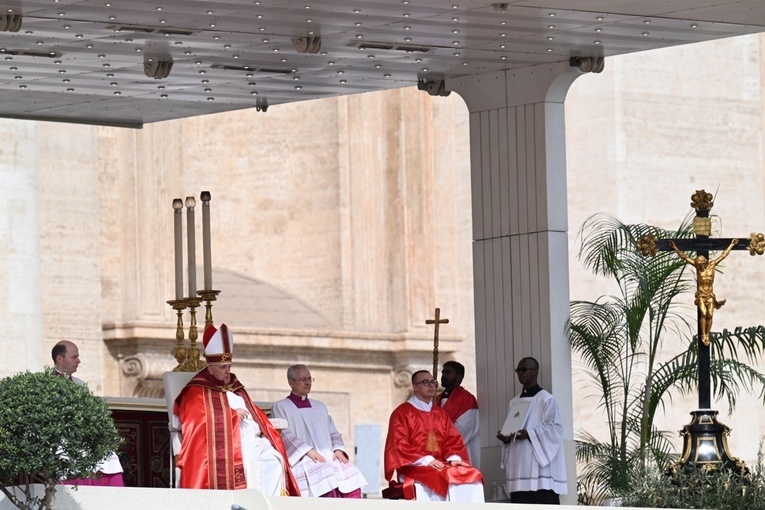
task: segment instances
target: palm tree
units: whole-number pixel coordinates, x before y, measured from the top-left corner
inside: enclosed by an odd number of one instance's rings
[[[689,309],[674,298],[695,289],[693,274],[686,270],[687,265],[673,253],[662,253],[647,259],[636,250],[637,241],[645,234],[652,234],[660,238],[680,238],[693,236],[689,217],[675,233],[644,224],[627,225],[608,215],[598,214],[588,219],[581,228],[579,257],[594,274],[613,279],[618,289],[617,295],[603,296],[594,301],[575,301],[571,303],[569,333],[572,350],[580,359],[593,385],[609,429],[609,440],[603,441],[586,432],[581,432],[577,440],[577,458],[582,467],[579,479],[580,491],[586,504],[596,504],[608,497],[630,492],[632,479],[649,465],[663,468],[675,457],[667,431],[658,430],[654,425],[655,414],[674,390],[682,395],[697,391],[697,343],[690,340],[695,329],[695,320],[687,313]],[[715,398],[726,398],[732,412],[741,389],[748,391],[758,388],[765,403],[765,377],[747,363],[757,363],[765,348],[765,330],[760,327],[711,334],[711,377]],[[676,336],[689,338],[688,349],[669,359],[661,359],[662,340],[668,332]],[[738,361],[738,350],[742,350],[746,362]]]

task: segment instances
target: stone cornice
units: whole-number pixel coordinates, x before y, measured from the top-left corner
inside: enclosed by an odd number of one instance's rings
[[[285,367],[295,362],[296,356],[316,367],[348,368],[363,371],[393,373],[396,387],[413,372],[412,366],[425,367],[432,365],[432,333],[425,328],[421,331],[389,334],[362,332],[307,331],[245,328],[234,330],[234,358],[236,365],[243,367]],[[176,345],[174,326],[149,322],[107,323],[103,328],[104,341],[113,359],[119,366],[120,394],[125,397],[141,397],[160,398],[163,394],[161,380],[162,374],[173,369],[177,363],[171,354]],[[464,338],[442,334],[439,339],[439,350],[442,360],[457,350]],[[201,339],[196,346],[202,348]]]

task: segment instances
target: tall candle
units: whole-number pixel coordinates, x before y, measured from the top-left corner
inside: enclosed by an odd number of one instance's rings
[[[183,201],[179,197],[173,200],[172,206],[174,210],[174,232],[175,278],[175,299],[179,300],[183,299],[183,265],[182,242],[182,215]]]
[[[187,208],[187,234],[188,256],[188,269],[189,291],[189,297],[196,297],[197,293],[196,286],[196,268],[195,245],[195,229],[194,208],[196,203],[194,196],[188,196],[186,199],[185,204]]]
[[[204,273],[204,290],[212,290],[211,247],[210,210],[210,205],[211,195],[209,191],[203,191],[200,197],[202,204],[203,238]]]

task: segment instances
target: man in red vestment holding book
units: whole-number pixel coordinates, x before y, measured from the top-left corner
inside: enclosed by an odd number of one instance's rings
[[[233,337],[224,323],[218,330],[212,325],[205,330],[203,341],[205,357],[208,365],[191,379],[175,401],[174,412],[181,422],[183,438],[177,464],[181,470],[180,487],[185,488],[224,489],[257,488],[269,495],[301,495],[289,466],[280,434],[271,424],[266,415],[254,404],[235,374],[231,373]]]
[[[413,397],[395,409],[390,418],[384,458],[385,479],[392,480],[393,472],[397,472],[399,482],[403,483],[404,494],[409,498],[414,495],[417,500],[444,501],[484,501],[482,474],[465,461],[468,457],[462,437],[449,416],[442,408],[433,405],[437,382],[428,371],[422,370],[412,374]]]
[[[455,426],[462,436],[465,443],[471,465],[480,468],[480,438],[479,434],[480,426],[477,399],[461,385],[464,378],[465,368],[461,363],[454,361],[446,361],[442,369],[441,384],[445,390],[436,396],[436,404],[447,412]]]

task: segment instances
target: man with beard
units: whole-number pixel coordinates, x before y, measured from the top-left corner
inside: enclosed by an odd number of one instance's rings
[[[446,361],[442,369],[441,384],[445,390],[436,396],[436,404],[447,412],[455,426],[462,436],[467,449],[471,465],[480,468],[480,452],[479,417],[477,399],[467,390],[461,386],[465,372],[465,368],[461,363],[454,361]]]

